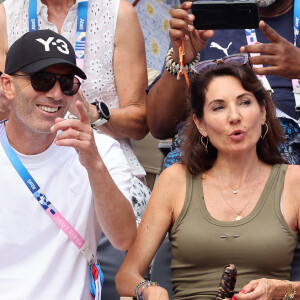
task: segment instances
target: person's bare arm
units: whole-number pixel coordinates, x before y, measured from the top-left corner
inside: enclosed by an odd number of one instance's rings
[[[176,77],[165,70],[161,77],[153,86],[150,90],[147,97],[147,120],[150,131],[155,138],[164,139],[174,136],[176,125],[185,118],[186,98],[186,89],[187,87],[184,76],[178,81]],[[192,24],[195,17],[188,11],[191,7],[192,2],[184,2],[179,9],[174,9],[172,12],[172,17],[170,21],[170,37],[172,46],[174,50],[173,58],[177,63],[179,62],[178,51],[181,44],[184,40],[185,48],[184,64],[189,64],[204,47],[208,38],[213,37],[213,31],[207,30],[196,30]]]
[[[263,32],[270,42],[266,44],[262,43],[254,44],[255,45],[242,46],[240,50],[243,53],[261,53],[262,55],[251,57],[250,60],[251,64],[256,65],[254,64],[260,65],[258,64],[269,65],[262,68],[253,68],[257,75],[276,75],[284,77],[289,79],[300,78],[300,49],[295,46],[291,43],[282,37],[273,29],[263,21],[259,22],[259,27]]]
[[[146,121],[146,100],[147,74],[145,48],[143,34],[135,10],[131,4],[124,0],[121,0],[118,17],[115,38],[115,48],[114,52],[113,65],[115,76],[117,90],[120,102],[120,108],[111,109],[111,117],[108,123],[100,127],[101,131],[117,138],[122,137],[129,137],[137,140],[142,138],[148,133],[148,129]]]
[[[7,41],[6,20],[6,15],[5,11],[4,6],[3,4],[0,4],[0,53],[0,72],[4,72],[5,66],[5,62],[7,51]],[[8,117],[8,109],[5,103],[4,95],[3,94],[1,84],[0,86],[0,121]]]
[[[134,245],[130,248],[122,265],[115,279],[118,293],[123,296],[134,296],[135,287],[144,280],[143,276],[167,232],[174,221],[174,212],[178,203],[182,203],[185,195],[185,171],[182,165],[175,164],[165,170],[160,176],[155,186],[146,209],[145,214],[138,229],[138,235]],[[152,286],[147,288],[143,292],[143,299],[147,300],[152,299],[169,300],[167,291],[161,287]],[[140,287],[139,292],[142,291]]]
[[[186,85],[184,76],[178,81],[176,77],[165,70],[160,78],[152,87],[149,91],[146,104],[147,110],[147,120],[150,132],[156,139],[165,139],[173,137],[174,135],[177,124],[185,118],[186,98]]]
[[[6,16],[5,9],[3,4],[0,4],[0,41],[1,39],[0,48],[0,71],[4,73],[5,65],[5,61],[7,52],[8,44],[7,39],[6,20]]]

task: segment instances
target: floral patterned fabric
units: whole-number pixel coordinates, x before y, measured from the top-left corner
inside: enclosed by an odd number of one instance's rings
[[[140,0],[136,6],[136,9],[138,16],[143,32],[145,40],[146,53],[147,63],[147,67],[156,70],[159,74],[163,66],[167,51],[168,52],[170,43],[169,34],[169,23],[171,16],[171,9],[180,6],[180,0],[168,0],[164,1],[158,0]],[[129,0],[130,4],[134,2],[133,0]]]

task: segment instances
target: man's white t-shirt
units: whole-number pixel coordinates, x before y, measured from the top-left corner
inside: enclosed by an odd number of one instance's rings
[[[8,159],[0,143],[0,205],[1,209],[0,224],[0,299],[27,300],[64,299],[62,300],[92,299],[89,290],[89,269],[86,259],[75,245],[48,215],[34,197]],[[100,238],[101,230],[94,210],[93,197],[86,169],[81,164],[73,147],[60,147],[53,144],[46,151],[37,155],[23,155],[18,153],[19,158],[40,187],[42,191],[64,217],[79,233],[87,243],[92,253],[96,254],[97,244]],[[130,180],[131,176],[128,164],[118,142],[107,136],[95,133],[95,138],[98,150],[104,162],[114,181],[126,198],[129,199]],[[0,137],[4,130],[4,125],[0,123]]]

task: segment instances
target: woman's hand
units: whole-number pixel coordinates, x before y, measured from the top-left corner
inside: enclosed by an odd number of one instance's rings
[[[181,45],[182,41],[184,41],[185,47],[185,56],[184,60],[185,64],[190,63],[196,56],[206,45],[206,41],[214,35],[214,31],[210,30],[196,30],[193,25],[193,23],[195,16],[189,12],[189,8],[190,10],[193,2],[184,2],[179,9],[172,10],[171,18],[170,23],[170,29],[169,33],[173,49],[174,49],[174,55],[173,59],[178,62],[179,61],[178,50]]]
[[[239,293],[235,295],[235,299],[238,300],[246,300],[259,299],[263,300],[282,299],[286,292],[288,287],[286,282],[282,280],[279,280],[262,278],[260,279],[251,281],[246,285],[245,285]]]
[[[161,287],[157,286],[149,286],[143,290],[143,299],[146,300],[169,300],[169,298],[167,290]]]

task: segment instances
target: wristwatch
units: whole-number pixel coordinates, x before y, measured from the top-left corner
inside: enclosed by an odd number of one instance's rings
[[[91,104],[96,106],[99,117],[99,119],[92,123],[91,124],[91,125],[93,128],[98,127],[108,122],[110,117],[110,113],[109,109],[105,103],[103,102],[92,102]]]

